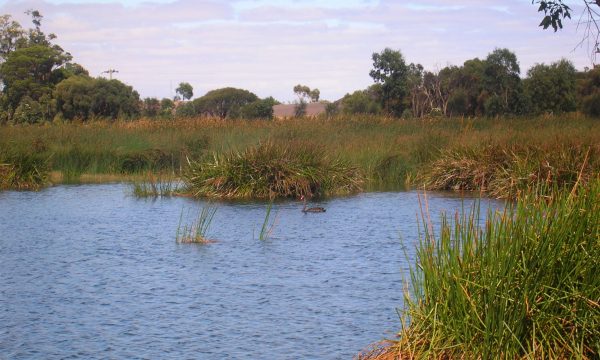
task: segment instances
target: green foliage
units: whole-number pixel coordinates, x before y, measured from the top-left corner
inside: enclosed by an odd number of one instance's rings
[[[64,118],[68,120],[76,119],[87,120],[93,117],[112,119],[133,117],[139,114],[140,110],[139,105],[139,95],[132,87],[124,84],[118,80],[110,80],[102,78],[92,78],[80,76],[73,76],[59,83],[54,92],[57,111],[61,113]]]
[[[484,72],[484,89],[490,96],[495,98],[494,102],[500,101],[501,107],[494,106],[494,110],[500,109],[501,113],[518,113],[518,98],[521,92],[520,68],[515,54],[507,49],[496,49],[489,54],[485,61]],[[496,115],[500,113],[496,113],[492,114],[487,110],[487,102],[483,104],[486,106],[486,115]]]
[[[383,98],[383,102],[386,112],[400,117],[404,109],[403,100],[407,93],[407,80],[409,69],[405,62],[404,58],[400,51],[396,51],[386,47],[381,53],[373,53],[372,57],[373,63],[373,69],[369,73],[376,83],[381,84]]]
[[[193,101],[195,113],[202,116],[217,117],[222,119],[239,117],[239,113],[242,107],[259,99],[256,95],[246,90],[229,87],[210,91],[203,96]]]
[[[596,117],[600,117],[600,66],[598,66],[593,69],[585,73],[579,84],[579,91],[581,108],[584,113],[590,116]]]
[[[323,156],[322,152],[307,144],[280,145],[268,142],[248,148],[242,152],[234,151],[219,155],[215,154],[213,159],[209,161],[190,162],[188,171],[184,174],[184,179],[193,196],[200,197],[241,198],[255,198],[272,199],[276,197],[292,197],[321,195],[346,194],[361,190],[362,177],[357,169],[338,159],[331,160]]]
[[[528,72],[528,76],[524,81],[524,88],[526,96],[531,100],[531,111],[537,114],[547,112],[553,112],[557,113],[573,111],[576,109],[576,71],[572,63],[566,60],[561,60],[550,65],[538,64],[531,68]]]
[[[381,107],[379,103],[375,97],[367,90],[359,90],[351,94],[347,94],[342,98],[341,103],[341,108],[343,113],[347,115],[360,114],[377,114],[381,112]]]
[[[167,98],[163,98],[160,102],[160,115],[165,118],[171,118],[173,115],[175,107],[173,100]]]
[[[241,107],[239,112],[239,116],[244,119],[273,119],[273,106],[278,103],[274,98],[270,97],[268,98],[254,101]]]
[[[193,89],[192,85],[186,82],[181,82],[183,83],[180,83],[176,90],[175,90],[177,94],[181,95],[182,100],[188,100],[192,98],[193,96]]]
[[[490,96],[485,100],[484,104],[485,114],[492,117],[498,116],[505,113],[506,109],[504,101],[501,96],[495,94]]]
[[[175,116],[179,118],[190,118],[198,115],[196,106],[195,101],[193,102],[180,102],[176,105],[175,106]]]
[[[40,123],[44,120],[44,116],[43,112],[42,107],[39,102],[36,101],[25,95],[21,100],[14,113],[12,117],[12,122],[18,124],[29,124]]]
[[[468,93],[465,89],[457,88],[452,93],[449,97],[447,107],[447,111],[449,116],[462,116],[468,114],[469,104],[469,100]]]
[[[19,104],[21,99],[27,96],[37,101],[43,96],[51,93],[54,85],[52,74],[56,72],[58,67],[70,60],[70,56],[55,48],[42,45],[36,45],[28,47],[21,48],[14,51],[9,54],[5,62],[0,65],[0,76],[4,84],[4,92],[7,98],[7,105],[16,108]]]
[[[600,91],[596,91],[589,95],[585,96],[582,100],[582,111],[588,115],[596,118],[600,117]]]
[[[539,3],[540,5],[537,12],[543,12],[544,16],[539,26],[544,28],[544,30],[549,28],[550,26],[554,29],[555,33],[559,28],[562,29],[563,27],[561,18],[563,19],[567,18],[571,19],[570,11],[571,11],[570,7],[564,4],[562,0],[552,1],[548,1],[532,0],[532,4],[535,3]]]
[[[151,118],[155,118],[161,114],[161,105],[160,101],[156,98],[145,98],[142,103],[142,107],[141,112],[142,116]]]
[[[12,20],[11,15],[2,15],[0,18],[0,59],[5,60],[10,53],[15,50],[24,40],[25,31],[18,22]]]
[[[541,196],[537,191],[545,185],[534,186],[503,212],[489,213],[482,227],[478,205],[470,212],[442,217],[440,229],[435,229],[425,212],[422,217],[422,230],[415,264],[411,269],[410,289],[405,292],[404,320],[411,322],[399,333],[399,339],[388,351],[389,358],[442,359],[466,358],[544,359],[596,359],[600,351],[600,272],[600,182],[597,178],[590,184],[560,191],[543,190],[549,196]]]

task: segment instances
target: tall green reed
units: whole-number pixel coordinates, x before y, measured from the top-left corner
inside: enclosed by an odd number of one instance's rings
[[[427,214],[422,215],[422,228],[416,263],[411,272],[410,288],[405,295],[404,326],[396,343],[378,356],[382,359],[392,357],[427,359],[431,358],[532,359],[597,359],[600,353],[600,237],[600,179],[595,179],[586,185],[579,185],[571,191],[556,187],[550,191],[545,184],[529,191],[502,212],[488,213],[485,225],[481,228],[479,208],[452,217],[442,216],[441,228],[435,233]]]
[[[183,209],[182,211],[176,234],[176,243],[185,243],[208,244],[215,241],[207,239],[207,234],[209,230],[215,214],[217,210],[217,207],[207,202],[201,209],[191,224],[182,224],[183,220]]]
[[[270,201],[268,205],[267,205],[265,217],[259,234],[259,240],[265,241],[270,239],[276,224],[277,218],[277,214],[276,212],[275,217],[271,222],[271,214],[273,206],[273,201]]]

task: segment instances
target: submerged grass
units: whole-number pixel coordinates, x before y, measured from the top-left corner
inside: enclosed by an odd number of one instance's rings
[[[209,244],[215,241],[207,239],[207,234],[217,209],[217,207],[209,203],[207,203],[196,216],[192,224],[182,224],[183,218],[183,209],[180,218],[180,219],[176,234],[176,243],[182,243]]]
[[[133,195],[137,197],[158,197],[171,196],[177,194],[182,191],[179,180],[176,179],[171,176],[166,176],[159,174],[154,174],[150,172],[140,179],[136,179],[132,181],[131,186]]]
[[[573,191],[559,190],[550,191],[543,185],[522,195],[515,205],[500,213],[489,213],[484,227],[480,228],[479,210],[449,218],[444,215],[437,235],[424,214],[424,224],[415,267],[411,271],[410,291],[405,294],[405,311],[399,339],[385,346],[378,346],[358,358],[367,359],[597,359],[600,354],[600,238],[600,179],[595,178],[585,186],[576,185]]]
[[[203,162],[190,162],[188,170],[183,176],[191,193],[197,197],[248,198],[269,198],[280,197],[285,198],[302,196],[347,194],[360,191],[363,179],[358,169],[338,159],[329,160],[321,151],[309,145],[301,143],[289,145],[284,145],[266,142],[240,152],[234,151],[221,155],[214,155],[214,159]]]

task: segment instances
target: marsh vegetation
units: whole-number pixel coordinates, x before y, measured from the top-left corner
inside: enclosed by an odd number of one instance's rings
[[[396,119],[379,116],[340,116],[331,118],[241,121],[229,121],[202,118],[173,121],[138,120],[130,122],[72,124],[55,124],[47,126],[22,126],[0,127],[0,147],[6,163],[22,161],[21,174],[40,174],[30,177],[41,184],[44,177],[59,182],[77,182],[85,177],[111,175],[111,179],[125,179],[150,173],[157,177],[180,177],[193,186],[191,192],[197,196],[224,197],[298,197],[303,194],[327,195],[368,190],[419,188],[438,190],[480,191],[491,196],[503,198],[510,197],[539,181],[560,186],[572,186],[581,168],[584,182],[599,170],[600,122],[574,114],[531,118],[460,118]],[[15,184],[7,176],[3,174],[3,184]],[[11,185],[3,187],[26,188]]]
[[[399,338],[385,346],[377,346],[360,357],[364,359],[496,358],[525,359],[595,359],[600,353],[600,251],[600,178],[596,178],[586,186],[576,186],[571,190],[551,190],[540,185],[519,197],[518,201],[501,212],[489,213],[483,227],[479,210],[442,216],[442,225],[435,229],[428,213],[423,214],[420,241],[405,296],[405,305]]]

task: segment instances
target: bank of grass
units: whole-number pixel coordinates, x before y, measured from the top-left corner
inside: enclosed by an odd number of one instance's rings
[[[181,175],[187,169],[188,159],[195,163],[204,163],[214,160],[214,153],[221,157],[233,153],[243,153],[248,149],[267,142],[279,146],[302,144],[315,149],[329,159],[335,159],[358,169],[365,177],[363,188],[367,190],[399,189],[409,187],[440,189],[484,189],[491,191],[488,180],[484,183],[477,180],[480,169],[497,165],[488,158],[468,155],[472,153],[509,154],[498,161],[515,162],[515,166],[502,166],[508,172],[518,171],[513,179],[516,186],[503,186],[505,193],[491,193],[497,197],[508,196],[530,183],[521,179],[543,176],[543,171],[533,175],[529,170],[546,166],[557,167],[542,155],[563,153],[572,147],[586,152],[590,145],[597,146],[590,153],[589,168],[590,174],[598,170],[597,147],[600,143],[600,122],[573,114],[550,117],[481,119],[447,118],[415,119],[394,119],[378,116],[342,116],[331,119],[295,119],[266,121],[223,121],[215,119],[183,119],[172,121],[139,120],[128,122],[92,122],[85,124],[53,124],[45,126],[0,126],[0,149],[9,149],[14,153],[34,152],[38,156],[50,159],[48,168],[63,182],[77,182],[92,178],[121,177],[126,180],[132,175],[144,174],[148,172]],[[460,174],[448,181],[440,181],[453,172],[466,172],[465,186]],[[474,163],[471,175],[465,170],[465,159]],[[582,160],[581,151],[574,158],[573,168],[577,168]],[[535,156],[529,156],[530,149],[539,149]]]
[[[443,216],[440,230],[434,230],[423,215],[424,224],[415,265],[412,269],[409,290],[406,294],[403,327],[399,334],[399,339],[360,355],[360,359],[597,359],[600,354],[600,238],[600,179],[596,178],[584,186],[577,186],[574,190],[554,188],[551,192],[543,185],[523,194],[513,206],[500,213],[489,214],[484,227],[480,228],[478,208],[467,214],[458,214],[453,218]]]

